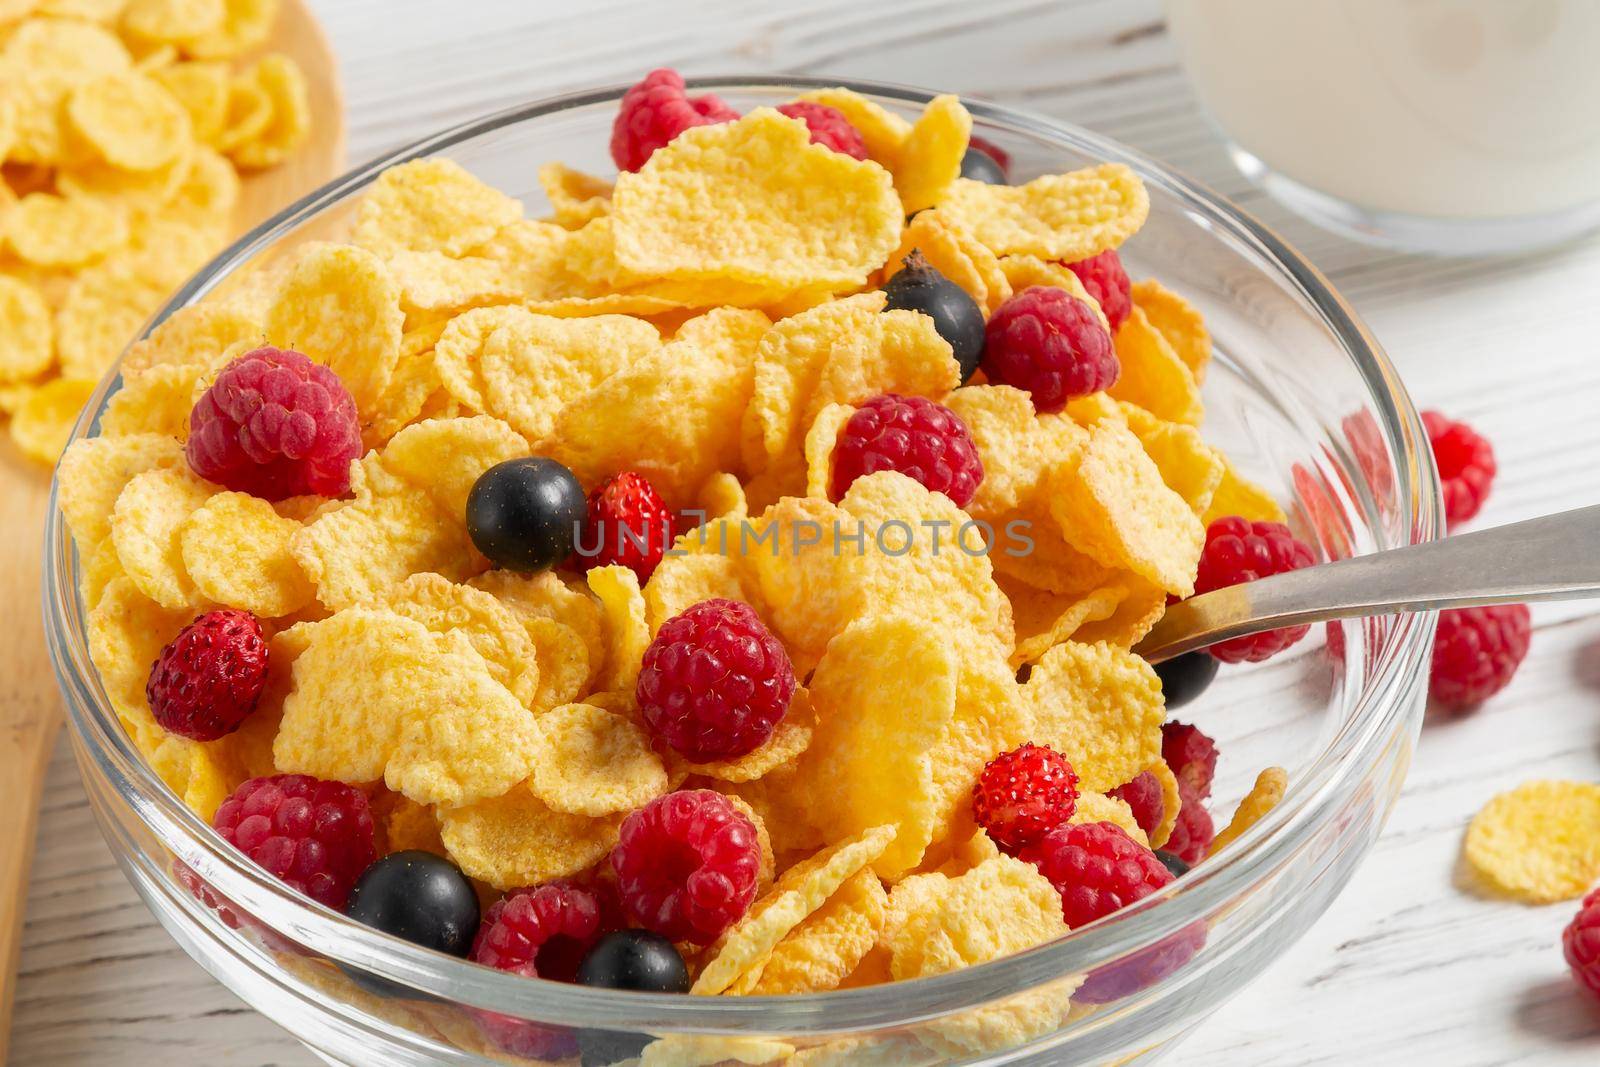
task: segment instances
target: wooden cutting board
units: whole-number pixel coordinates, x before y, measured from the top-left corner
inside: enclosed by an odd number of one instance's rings
[[[27,875],[33,849],[40,789],[62,716],[59,695],[45,649],[40,606],[40,558],[49,473],[24,458],[5,436],[0,439],[0,611],[4,612],[4,640],[0,642],[0,783],[5,783],[9,817],[0,820],[0,1065],[6,1062]],[[313,113],[312,133],[303,148],[281,166],[245,178],[236,220],[240,234],[335,177],[345,166],[344,105],[337,66],[330,44],[303,0],[285,0],[275,35],[264,49],[290,55],[305,72]]]

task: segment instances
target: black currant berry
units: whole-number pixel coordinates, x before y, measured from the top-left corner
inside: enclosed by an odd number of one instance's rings
[[[962,158],[960,168],[960,177],[991,184],[1007,185],[1007,176],[1000,164],[990,155],[981,149],[969,145]]]
[[[420,849],[394,853],[371,864],[357,881],[345,909],[346,916],[375,929],[431,949],[463,958],[468,954],[480,921],[478,897],[471,883],[451,861]],[[353,980],[380,995],[400,997],[418,996],[414,991],[363,972],[344,968]]]
[[[1206,690],[1218,673],[1219,663],[1214,657],[1204,651],[1195,651],[1178,656],[1155,665],[1154,669],[1161,681],[1167,709],[1172,710],[1192,702]]]
[[[586,517],[586,497],[581,485],[567,467],[545,457],[528,457],[501,462],[479,477],[469,494],[466,511],[467,530],[475,546],[495,564],[511,570],[531,572],[553,567],[572,555],[575,533]]]
[[[592,987],[658,993],[688,993],[691,984],[687,967],[673,943],[665,937],[645,930],[631,929],[611,933],[601,938],[590,950],[580,965],[577,976],[578,983]],[[583,1067],[600,1067],[637,1056],[650,1040],[649,1036],[610,1031],[590,1030],[578,1035]]]
[[[971,296],[932,267],[918,251],[913,250],[904,260],[904,268],[890,279],[883,288],[887,296],[886,310],[911,310],[927,315],[932,319],[939,335],[949,344],[960,366],[962,383],[967,381],[978,368],[983,352],[985,325],[983,313]]]
[[[1175,878],[1181,877],[1189,872],[1190,865],[1173,853],[1162,850],[1155,850],[1155,855],[1167,868]]]

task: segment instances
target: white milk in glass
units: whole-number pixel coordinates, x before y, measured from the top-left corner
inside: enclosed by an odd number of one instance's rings
[[[1323,221],[1397,243],[1448,251],[1502,251],[1567,238],[1600,222],[1600,0],[1167,0],[1170,28],[1197,93],[1235,149],[1240,165],[1274,194]]]

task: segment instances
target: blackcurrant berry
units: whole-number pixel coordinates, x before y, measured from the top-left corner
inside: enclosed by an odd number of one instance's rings
[[[911,310],[927,315],[932,319],[939,335],[949,344],[960,367],[962,383],[967,381],[976,370],[982,358],[985,335],[985,322],[983,313],[971,296],[932,267],[919,252],[914,251],[904,259],[904,268],[893,276],[883,288],[887,296],[886,310]]]
[[[586,517],[586,498],[581,485],[568,468],[546,457],[529,457],[503,461],[479,476],[468,497],[465,523],[475,547],[494,563],[510,570],[533,572],[557,565],[572,553],[576,531]]]

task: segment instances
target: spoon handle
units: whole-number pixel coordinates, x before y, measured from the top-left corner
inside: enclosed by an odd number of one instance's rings
[[[1600,504],[1477,532],[1332,562],[1213,591],[1173,605],[1134,651],[1153,663],[1224,640],[1287,626],[1366,616],[1503,603],[1600,597]]]

